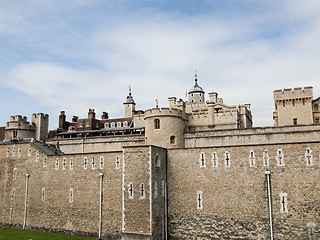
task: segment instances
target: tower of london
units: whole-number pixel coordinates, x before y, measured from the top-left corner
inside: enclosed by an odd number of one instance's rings
[[[320,219],[320,123],[319,98],[313,99],[313,87],[274,90],[275,110],[273,114],[274,127],[254,127],[250,104],[227,105],[216,91],[206,94],[195,74],[194,85],[189,89],[187,101],[173,97],[168,97],[168,107],[156,107],[138,111],[131,87],[123,103],[123,118],[110,118],[108,113],[104,112],[98,118],[94,109],[89,109],[87,117],[70,116],[62,109],[59,116],[59,124],[55,130],[48,131],[49,115],[41,113],[33,114],[30,122],[22,115],[12,116],[2,129],[4,133],[0,148],[0,225],[11,226],[80,235],[94,236],[100,239],[297,239],[318,239]]]

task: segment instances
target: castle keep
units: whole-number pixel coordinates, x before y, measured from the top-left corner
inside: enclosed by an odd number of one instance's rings
[[[216,92],[210,92],[207,101],[205,92],[199,85],[195,75],[195,83],[188,93],[188,101],[169,96],[169,107],[138,110],[130,88],[124,104],[124,117],[110,119],[107,112],[103,112],[101,118],[97,118],[94,109],[89,109],[87,118],[72,117],[68,122],[66,111],[60,112],[58,129],[48,132],[48,114],[33,114],[30,124],[24,116],[12,116],[5,127],[5,136],[0,145],[0,224],[4,225],[64,232],[72,234],[91,235],[101,239],[311,239],[319,238],[320,210],[320,149],[319,98],[313,99],[313,87],[278,90],[274,91],[275,111],[273,115],[275,127],[253,127],[250,104],[226,105]]]

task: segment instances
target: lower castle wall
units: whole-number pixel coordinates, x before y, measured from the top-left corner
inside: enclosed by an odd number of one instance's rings
[[[97,236],[99,227],[100,172],[104,173],[103,182],[103,199],[102,232],[103,236],[113,235],[114,236],[120,236],[122,223],[121,221],[122,217],[121,213],[122,209],[122,161],[117,169],[116,166],[117,157],[122,160],[122,152],[97,153],[81,155],[74,154],[59,156],[48,156],[46,160],[46,167],[42,166],[45,156],[41,153],[37,162],[35,155],[36,149],[32,148],[32,154],[29,158],[27,154],[27,150],[23,149],[21,156],[10,156],[1,160],[1,206],[0,223],[22,226],[24,217],[24,207],[26,183],[26,173],[30,173],[28,189],[28,206],[26,226],[28,228],[48,229],[54,231],[85,233],[91,235]],[[100,157],[104,157],[104,164],[101,170],[99,165]],[[84,157],[87,157],[88,162],[86,171],[84,168]],[[95,169],[92,169],[92,158],[95,158]],[[70,159],[73,159],[73,170],[70,170]],[[16,179],[13,181],[13,173],[15,167],[16,171]],[[4,147],[0,145],[2,156],[5,151]],[[59,162],[58,170],[55,170],[57,158]],[[63,159],[66,159],[66,164],[64,169]],[[25,144],[25,148],[29,145]],[[71,188],[73,192],[71,196]]]
[[[170,239],[270,239],[267,188],[265,170],[271,170],[272,205],[274,234],[274,239],[308,239],[308,224],[315,224],[314,234],[319,235],[320,181],[319,142],[315,143],[266,145],[235,147],[210,147],[172,150],[168,150],[168,169],[169,229]],[[313,166],[307,166],[305,156],[307,147],[312,150],[313,160]],[[286,204],[288,212],[281,212],[281,193],[287,194]],[[284,166],[277,166],[277,155],[280,148],[283,153]],[[267,150],[270,158],[268,166],[264,166],[263,151]],[[250,151],[254,151],[255,163],[252,167],[249,161]],[[225,153],[227,150],[230,158],[229,167],[226,167]],[[202,191],[201,203],[204,208],[198,209],[199,191]],[[212,155],[215,151],[218,161],[214,164]],[[204,153],[205,167],[202,167],[201,153]]]

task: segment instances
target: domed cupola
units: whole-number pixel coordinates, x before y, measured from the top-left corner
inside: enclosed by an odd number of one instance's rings
[[[197,73],[195,73],[195,83],[193,87],[192,87],[188,93],[189,102],[192,103],[203,103],[205,101],[204,98],[205,93],[203,89],[203,88],[198,85]]]
[[[131,91],[131,85],[129,85],[129,94],[126,98],[126,102],[122,103],[124,104],[124,117],[132,117],[133,115],[134,110],[135,112],[135,107],[136,103],[134,101]]]

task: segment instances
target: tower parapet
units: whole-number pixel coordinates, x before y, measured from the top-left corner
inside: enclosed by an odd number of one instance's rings
[[[145,128],[146,144],[150,145],[154,145],[167,148],[177,148],[184,147],[184,133],[186,125],[187,120],[187,116],[184,112],[179,109],[165,108],[153,108],[145,111],[144,119],[145,121]]]
[[[35,124],[35,134],[34,138],[38,140],[43,140],[47,138],[48,136],[49,119],[49,115],[48,114],[40,113],[33,113],[31,118],[31,122]]]

